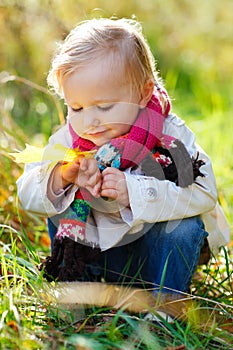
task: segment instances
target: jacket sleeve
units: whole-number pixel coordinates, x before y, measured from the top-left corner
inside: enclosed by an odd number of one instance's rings
[[[45,162],[41,162],[26,164],[23,173],[17,181],[18,196],[22,206],[26,210],[35,214],[46,217],[53,216],[62,212],[70,205],[74,198],[76,186],[72,186],[67,189],[67,191],[63,191],[52,201],[48,194],[48,186],[54,167],[54,163],[46,161]],[[70,147],[70,141],[67,126],[65,126],[52,136],[49,141],[49,144],[62,143],[65,147]]]
[[[167,134],[175,137],[182,141],[186,147],[190,155],[195,157],[199,151],[199,158],[205,160],[205,164],[201,168],[201,172],[206,176],[197,178],[193,184],[183,188],[178,186],[174,183],[166,180],[159,180],[153,177],[149,177],[131,174],[127,172],[125,173],[129,195],[131,212],[129,209],[121,210],[122,219],[132,227],[147,222],[157,222],[175,220],[202,214],[211,210],[215,207],[217,200],[217,194],[215,180],[210,159],[200,147],[195,142],[195,136],[185,124],[183,121],[174,115],[170,115],[165,123],[163,133]]]

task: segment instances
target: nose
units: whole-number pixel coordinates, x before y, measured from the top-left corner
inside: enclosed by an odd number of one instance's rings
[[[84,110],[83,120],[83,124],[86,129],[90,129],[98,126],[99,124],[100,126],[100,121],[95,110],[92,108],[88,108],[85,112]]]

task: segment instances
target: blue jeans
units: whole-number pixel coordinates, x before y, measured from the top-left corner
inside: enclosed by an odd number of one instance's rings
[[[107,282],[129,283],[135,286],[144,286],[151,288],[162,288],[164,292],[169,292],[176,291],[187,292],[198,263],[202,246],[207,235],[202,220],[198,216],[177,221],[169,222],[162,222],[154,224],[150,230],[131,243],[112,248],[101,253],[99,263],[87,266],[88,274],[103,276]],[[55,233],[55,227],[49,219],[48,221],[49,233],[52,240]],[[172,223],[173,227],[169,227]]]

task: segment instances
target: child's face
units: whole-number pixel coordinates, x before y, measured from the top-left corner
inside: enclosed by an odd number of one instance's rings
[[[131,93],[129,84],[124,84],[124,76],[121,80],[117,72],[112,72],[107,60],[102,59],[76,71],[64,79],[63,86],[65,101],[68,107],[68,117],[76,133],[82,137],[91,141],[98,146],[101,146],[112,139],[125,134],[129,131],[137,116],[140,106],[140,97],[135,93]]]

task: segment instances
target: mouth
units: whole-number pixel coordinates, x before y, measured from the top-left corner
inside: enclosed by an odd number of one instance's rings
[[[101,129],[103,130],[98,130],[88,131],[85,133],[92,136],[96,136],[104,134],[107,130],[105,129]]]

